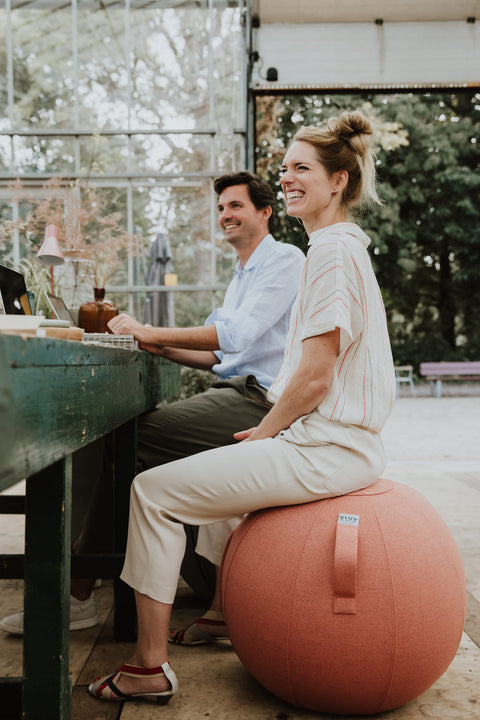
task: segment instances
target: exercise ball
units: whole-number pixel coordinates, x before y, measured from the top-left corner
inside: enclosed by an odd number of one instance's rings
[[[223,608],[232,645],[245,667],[267,690],[295,706],[319,712],[345,714],[374,714],[396,708],[419,696],[443,674],[455,656],[462,636],[466,607],[466,587],[462,563],[452,535],[439,514],[420,493],[402,484],[382,479],[368,488],[342,496],[295,506],[268,509],[248,515],[229,540],[222,562],[221,585]]]

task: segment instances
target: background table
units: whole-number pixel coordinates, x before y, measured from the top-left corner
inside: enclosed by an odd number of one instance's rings
[[[68,720],[71,710],[71,684],[69,676],[69,636],[71,453],[112,430],[116,433],[115,483],[124,495],[116,498],[118,509],[116,550],[120,556],[124,546],[128,507],[126,492],[135,472],[136,444],[136,416],[178,393],[180,383],[178,366],[148,353],[59,340],[2,335],[0,339],[0,491],[26,478],[25,498],[1,497],[0,512],[19,512],[18,503],[25,503],[20,510],[25,512],[25,551],[23,572],[25,583],[24,677],[0,679],[0,705],[3,717],[9,717],[7,708],[18,705],[21,688],[22,717],[28,720]],[[10,576],[6,560],[3,564],[3,577]],[[90,576],[85,565],[83,576]]]

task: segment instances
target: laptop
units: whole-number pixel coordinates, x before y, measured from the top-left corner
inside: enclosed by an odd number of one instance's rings
[[[4,313],[11,315],[33,315],[30,303],[24,278],[22,274],[0,264],[0,295]]]
[[[69,321],[73,325],[75,325],[73,318],[64,301],[61,297],[55,295],[49,292],[46,292],[47,299],[54,314],[56,318],[60,320]]]
[[[68,317],[60,318],[57,314],[55,319],[47,319],[33,314],[24,278],[22,274],[0,264],[0,297],[3,308],[3,314],[0,314],[1,322],[1,326],[5,329],[18,327],[27,328],[51,326],[60,327],[68,327],[75,324],[68,312]],[[18,316],[23,316],[22,321]],[[28,320],[26,316],[31,316]]]

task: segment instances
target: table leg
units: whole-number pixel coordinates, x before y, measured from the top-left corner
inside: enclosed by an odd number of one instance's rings
[[[115,500],[115,553],[125,553],[128,525],[130,486],[136,473],[137,457],[137,420],[133,419],[120,427],[114,432]],[[114,604],[115,608],[114,635],[116,641],[129,642],[135,641],[137,635],[135,602],[133,590],[117,577],[114,581]]]
[[[71,456],[56,463],[26,480],[25,565],[24,672],[22,716],[25,720],[69,720],[71,713],[71,681],[69,675],[69,641],[70,549]]]

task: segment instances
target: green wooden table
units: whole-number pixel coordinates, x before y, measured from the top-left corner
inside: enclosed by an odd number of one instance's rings
[[[2,335],[0,339],[0,491],[26,478],[25,513],[25,551],[23,571],[25,582],[24,678],[0,678],[0,705],[3,717],[11,717],[6,712],[17,703],[21,687],[21,717],[27,720],[68,720],[71,713],[71,682],[69,676],[69,633],[71,453],[112,430],[117,435],[116,486],[126,489],[135,473],[136,441],[136,416],[178,393],[180,380],[178,366],[148,353],[59,340]],[[123,497],[116,503],[122,510],[116,527],[124,532],[128,509],[127,499]],[[120,543],[115,549],[121,554],[125,533]]]

